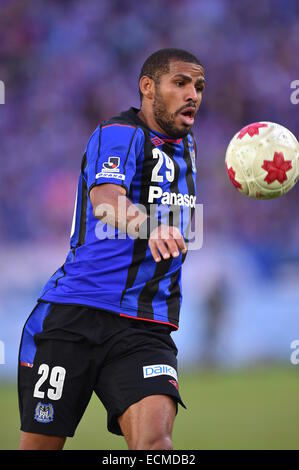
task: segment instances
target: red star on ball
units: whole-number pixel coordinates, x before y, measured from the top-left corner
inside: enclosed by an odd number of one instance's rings
[[[237,138],[241,139],[247,134],[251,137],[253,137],[255,135],[259,135],[259,128],[269,127],[266,125],[268,124],[257,122],[244,127],[244,128],[241,129]]]
[[[274,152],[274,156],[272,161],[264,160],[262,168],[268,172],[267,176],[263,179],[269,184],[273,182],[273,181],[278,180],[282,184],[287,178],[286,172],[292,168],[292,162],[289,160],[285,160],[282,152]]]
[[[226,168],[228,176],[233,185],[238,189],[241,189],[242,187],[242,186],[235,178],[235,172],[232,167],[230,169],[226,164]]]

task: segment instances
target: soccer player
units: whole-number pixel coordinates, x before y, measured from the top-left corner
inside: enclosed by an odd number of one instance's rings
[[[179,403],[184,407],[179,391],[177,372],[177,349],[170,333],[178,329],[181,300],[181,267],[186,255],[190,222],[195,205],[196,177],[195,156],[196,148],[191,129],[202,98],[205,79],[203,66],[194,55],[179,49],[162,49],[152,54],[144,63],[139,78],[140,110],[133,108],[100,124],[91,136],[82,160],[69,251],[64,264],[52,275],[25,324],[20,345],[18,383],[21,430],[20,449],[62,449],[67,437],[73,435],[94,391],[107,410],[107,427],[110,432],[124,436],[129,449],[172,449],[172,430]]]

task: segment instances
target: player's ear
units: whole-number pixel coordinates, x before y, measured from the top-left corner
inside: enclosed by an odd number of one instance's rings
[[[140,78],[139,85],[142,95],[150,100],[152,100],[154,97],[154,86],[155,88],[154,80],[149,77],[145,75]]]

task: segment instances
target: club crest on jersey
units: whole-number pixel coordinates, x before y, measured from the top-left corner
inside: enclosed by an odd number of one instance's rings
[[[47,424],[53,421],[54,417],[54,409],[52,404],[48,403],[49,404],[43,404],[45,403],[38,402],[38,403],[35,409],[35,414],[34,418],[37,422],[45,424]]]
[[[195,154],[194,147],[193,143],[188,142],[189,151],[191,162],[192,168],[192,172],[195,173],[197,172],[196,167],[195,158]]]
[[[104,162],[102,171],[105,172],[119,172],[119,167],[118,169],[120,162],[120,158],[116,156],[111,156],[108,158],[108,162]]]

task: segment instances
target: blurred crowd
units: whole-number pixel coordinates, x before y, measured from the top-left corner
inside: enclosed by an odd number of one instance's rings
[[[198,193],[200,202],[204,204],[204,238],[215,233],[245,245],[255,253],[263,270],[268,271],[283,259],[298,259],[299,221],[297,214],[299,184],[287,195],[277,200],[265,201],[250,200],[237,193],[227,178],[224,163],[225,150],[232,136],[242,127],[251,122],[265,120],[277,122],[289,128],[298,138],[299,108],[290,102],[290,83],[298,78],[299,34],[299,2],[295,0],[263,0],[259,2],[231,0],[151,0],[147,2],[132,0],[0,0],[0,78],[6,85],[5,105],[0,106],[0,149],[1,153],[0,210],[0,239],[8,242],[43,241],[58,241],[69,233],[81,160],[89,136],[101,120],[106,119],[132,106],[139,106],[137,78],[143,62],[153,51],[165,47],[177,47],[187,49],[199,57],[206,70],[207,86],[195,131],[199,149]]]

